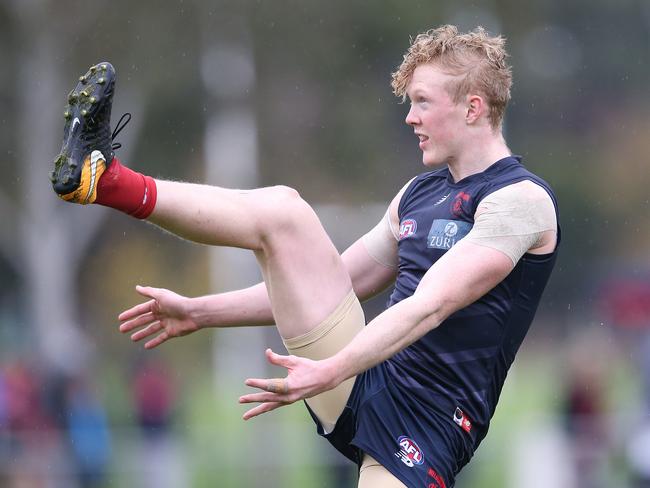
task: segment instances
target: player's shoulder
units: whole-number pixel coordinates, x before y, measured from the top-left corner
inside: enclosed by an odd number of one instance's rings
[[[547,190],[542,186],[534,181],[528,180],[522,180],[502,187],[486,195],[479,203],[476,209],[477,215],[489,210],[493,212],[506,212],[511,215],[525,215],[536,214],[554,216],[556,212],[553,199]]]
[[[497,189],[504,186],[527,180],[546,188],[551,189],[550,184],[537,174],[532,171],[525,165],[521,156],[513,155],[500,160],[484,172],[484,179],[488,188]]]
[[[524,202],[529,201],[533,202],[543,200],[551,200],[549,192],[540,183],[527,179],[520,181],[514,182],[499,189],[492,193],[492,195],[502,196],[509,199],[513,199]]]

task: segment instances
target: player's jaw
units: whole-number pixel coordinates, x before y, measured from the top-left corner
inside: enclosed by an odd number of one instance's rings
[[[431,167],[438,166],[446,163],[449,158],[445,153],[444,146],[445,145],[436,143],[434,139],[423,131],[416,129],[414,132],[418,140],[418,146],[422,152],[422,162],[424,166]]]
[[[425,166],[435,165],[434,157],[432,158],[435,147],[429,135],[428,135],[423,132],[416,129],[415,134],[418,139],[418,146],[422,153],[422,161]]]

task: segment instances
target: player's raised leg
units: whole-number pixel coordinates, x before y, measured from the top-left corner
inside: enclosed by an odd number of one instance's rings
[[[312,208],[292,189],[280,186],[242,191],[209,186],[156,180],[158,202],[148,220],[173,233],[193,241],[213,245],[245,248],[254,251],[260,265],[271,301],[274,317],[280,333],[284,339],[294,338],[310,331],[330,316],[352,289],[351,281],[336,249],[330,240]]]
[[[312,209],[295,190],[284,187],[274,187],[251,190],[235,190],[203,185],[155,180],[122,166],[113,153],[112,137],[110,133],[110,114],[114,87],[115,73],[110,63],[100,63],[83,76],[68,98],[63,147],[51,176],[54,189],[61,198],[74,203],[97,203],[112,207],[139,218],[145,218],[165,229],[190,240],[207,244],[245,248],[254,251],[262,270],[278,329],[291,352],[315,359],[336,353],[331,347],[341,347],[363,327],[363,314],[353,293],[350,279],[338,253]],[[336,396],[338,413],[342,411],[351,387],[352,379],[322,396]],[[328,336],[325,347],[314,347],[324,336]],[[341,324],[338,337],[330,331]]]

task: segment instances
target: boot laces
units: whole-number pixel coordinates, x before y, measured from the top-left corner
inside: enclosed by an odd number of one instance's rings
[[[113,141],[130,121],[132,117],[130,113],[127,112],[122,115],[115,127],[111,136],[111,141]],[[114,150],[121,148],[122,144],[118,142],[113,142],[111,149]]]

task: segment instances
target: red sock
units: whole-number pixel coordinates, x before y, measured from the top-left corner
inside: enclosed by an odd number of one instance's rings
[[[145,219],[151,214],[155,206],[157,194],[155,182],[153,178],[134,171],[120,164],[119,160],[115,156],[113,161],[100,178],[97,187],[97,194],[95,203],[117,209],[139,219]]]

